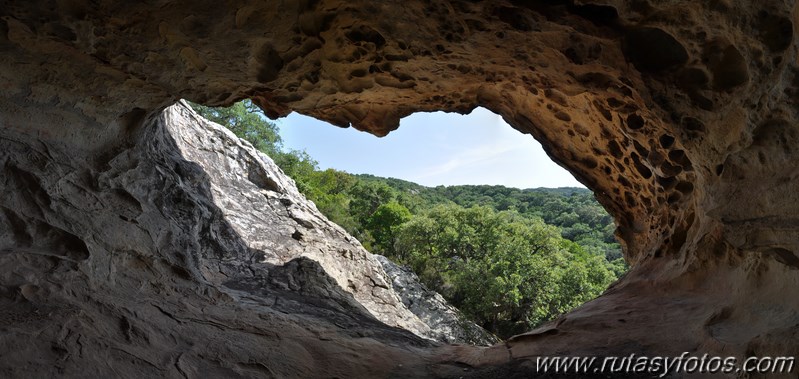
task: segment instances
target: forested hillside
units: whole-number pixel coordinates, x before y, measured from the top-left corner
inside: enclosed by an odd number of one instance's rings
[[[206,118],[222,124],[272,158],[297,184],[299,189],[330,219],[343,227],[373,253],[384,255],[398,263],[410,266],[425,284],[436,291],[482,326],[502,337],[528,330],[597,296],[626,270],[619,247],[613,236],[614,226],[612,219],[596,201],[589,190],[578,188],[540,189],[518,189],[501,186],[477,185],[426,187],[403,180],[365,175],[355,175],[333,169],[319,170],[316,162],[305,152],[283,150],[277,127],[265,119],[248,100],[227,108],[210,108],[194,104],[195,109]]]
[[[563,237],[576,243],[588,251],[597,254],[604,254],[610,262],[621,257],[620,247],[614,237],[615,226],[611,217],[597,201],[590,190],[583,188],[546,188],[524,189],[511,188],[499,185],[466,185],[427,187],[414,183],[394,178],[384,178],[366,174],[361,174],[355,176],[362,180],[384,183],[396,191],[408,194],[411,207],[429,207],[439,204],[453,203],[463,207],[485,206],[498,211],[513,210],[524,216],[541,218],[547,224],[559,227]]]

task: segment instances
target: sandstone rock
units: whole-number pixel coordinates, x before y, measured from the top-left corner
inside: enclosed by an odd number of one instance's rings
[[[685,351],[740,356],[796,353],[799,232],[796,169],[799,69],[796,3],[775,0],[684,2],[609,0],[525,2],[517,1],[383,2],[330,0],[290,2],[203,1],[121,2],[43,1],[7,2],[0,11],[0,166],[3,197],[0,201],[0,281],[4,315],[0,367],[4,376],[168,375],[283,376],[505,376],[532,371],[529,360],[539,354],[679,354]],[[298,112],[382,136],[397,127],[399,118],[418,111],[466,112],[481,105],[499,114],[515,128],[538,139],[550,155],[590,188],[615,218],[631,272],[604,295],[543,328],[490,348],[455,346],[432,347],[410,335],[380,325],[337,294],[334,301],[314,296],[316,287],[339,282],[343,277],[306,284],[307,297],[296,291],[302,280],[275,282],[282,301],[225,287],[222,279],[262,260],[268,240],[244,243],[238,228],[213,201],[213,187],[201,168],[182,159],[166,135],[151,127],[160,110],[182,98],[213,105],[227,104],[249,96],[273,117]],[[318,222],[299,206],[290,217],[304,229]],[[283,270],[316,270],[302,257]],[[276,184],[255,176],[248,180],[267,191]],[[287,312],[271,311],[274,302]]]

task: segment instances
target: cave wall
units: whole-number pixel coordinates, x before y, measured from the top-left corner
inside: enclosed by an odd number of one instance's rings
[[[116,155],[142,142],[145,120],[181,97],[215,106],[250,97],[274,118],[294,111],[382,136],[397,127],[399,118],[417,111],[467,112],[480,105],[500,114],[511,126],[540,140],[549,155],[589,187],[614,217],[631,272],[600,298],[549,325],[494,348],[442,347],[417,353],[433,361],[464,362],[477,367],[505,364],[543,353],[647,351],[677,353],[691,349],[737,355],[796,352],[799,231],[797,221],[797,100],[799,77],[796,37],[799,9],[793,1],[539,1],[305,1],[291,2],[206,1],[98,2],[61,0],[53,2],[6,2],[0,12],[0,110],[4,142],[26,147],[8,151],[8,162],[29,158],[48,170],[56,170],[59,150],[87,163],[82,175],[96,181]],[[34,244],[9,231],[15,224],[37,229],[36,247],[78,261],[96,244],[123,241],[128,226],[116,225],[89,239],[90,226],[78,218],[63,219],[76,211],[57,207],[43,217],[40,208],[52,208],[22,164],[5,163],[7,204],[2,245],[7,249]],[[146,182],[157,175],[151,170],[139,190],[154,197],[165,189]],[[125,209],[131,205],[86,201],[75,208],[98,206]]]
[[[297,192],[288,178],[261,173],[282,186],[268,196],[275,204],[252,212],[272,223],[271,242],[282,249],[258,249],[252,236],[242,235],[219,204],[219,183],[201,165],[187,157],[171,135],[179,106],[143,120],[137,141],[100,160],[57,145],[4,131],[0,140],[0,238],[0,376],[7,378],[52,377],[262,377],[383,376],[396,370],[396,364],[417,358],[410,350],[435,344],[387,323],[418,330],[418,323],[408,323],[408,313],[391,303],[390,290],[377,288],[387,304],[374,305],[375,297],[362,304],[340,286],[328,267],[304,256],[299,245],[284,228],[302,228],[288,213],[290,208],[301,210],[306,200],[292,197]],[[305,232],[309,235],[330,233],[327,243],[316,248],[350,248],[357,255],[357,245],[349,245],[313,213],[307,215],[318,229]],[[233,150],[243,148],[237,140],[205,132],[200,137],[211,138]],[[347,273],[364,292],[371,287],[357,281],[358,277],[375,271],[379,264]],[[266,254],[278,252],[295,256],[278,264],[266,262]],[[249,189],[244,186],[220,193],[227,200]],[[196,147],[211,156],[215,145],[208,142]],[[376,352],[371,360],[360,359],[363,351]],[[238,164],[252,163],[243,152]],[[293,208],[282,204],[280,200],[294,202]]]

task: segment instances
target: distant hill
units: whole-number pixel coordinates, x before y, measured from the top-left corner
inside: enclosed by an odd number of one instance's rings
[[[405,202],[413,205],[410,210],[429,208],[438,204],[453,203],[467,208],[478,205],[487,206],[499,211],[513,209],[528,217],[540,217],[548,224],[560,227],[563,237],[579,244],[591,252],[603,254],[610,261],[621,257],[621,250],[614,236],[615,226],[611,217],[595,199],[592,191],[585,188],[574,187],[521,189],[495,185],[461,185],[428,187],[412,182],[395,178],[385,178],[367,174],[352,175],[363,182],[381,183],[406,196]]]

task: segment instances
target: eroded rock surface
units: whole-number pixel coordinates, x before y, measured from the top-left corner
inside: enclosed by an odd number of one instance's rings
[[[528,358],[543,354],[678,354],[685,351],[734,356],[791,354],[799,351],[799,243],[797,162],[799,70],[796,39],[799,10],[795,2],[718,0],[698,2],[612,0],[560,1],[413,1],[165,2],[5,2],[0,13],[0,109],[2,116],[2,277],[4,310],[15,323],[3,337],[4,368],[46,374],[62,371],[74,375],[79,359],[96,361],[97,371],[197,367],[247,375],[243,369],[270,376],[270,359],[293,353],[313,355],[313,367],[296,374],[387,375],[402,362],[403,374],[439,376],[495,375],[532,371]],[[539,330],[487,349],[459,346],[431,348],[404,334],[374,325],[340,305],[316,302],[310,281],[307,294],[286,289],[285,298],[340,310],[330,317],[281,315],[265,320],[248,301],[224,292],[215,275],[259,255],[259,246],[242,244],[236,222],[222,223],[224,212],[212,205],[213,189],[196,165],[175,165],[172,150],[152,147],[166,140],[143,125],[180,97],[212,105],[228,104],[247,96],[275,117],[295,111],[383,136],[395,128],[399,118],[413,112],[438,110],[464,112],[481,105],[499,114],[515,128],[540,140],[550,156],[590,187],[615,218],[631,272],[603,296]],[[212,353],[201,353],[188,335],[208,336]],[[147,352],[119,349],[127,340],[149,342]],[[292,333],[312,345],[299,353]],[[332,326],[338,316],[351,321],[345,329]],[[218,236],[214,244],[200,243],[202,234]],[[203,196],[185,186],[206,185]],[[249,327],[255,322],[273,335]],[[276,183],[252,179],[267,188]]]
[[[343,233],[318,216],[287,179],[276,174],[272,163],[220,129],[196,126],[191,140],[176,144],[171,134],[190,122],[202,122],[183,103],[149,119],[141,126],[139,143],[117,151],[115,155],[92,160],[80,154],[4,134],[0,142],[3,197],[0,201],[2,240],[0,272],[0,374],[4,377],[94,376],[166,377],[218,377],[241,376],[312,377],[358,375],[385,375],[397,365],[394,349],[402,355],[431,343],[401,329],[390,327],[374,318],[424,334],[430,331],[407,310],[392,292],[361,281],[366,274],[384,282],[381,266],[355,243],[347,242]],[[321,264],[307,257],[302,244],[292,238],[293,228],[301,228],[287,201],[291,201],[315,231],[306,231],[307,236],[326,235],[325,243],[316,247],[328,255],[346,247],[362,260],[349,264],[353,272],[331,272],[331,258]],[[219,153],[230,162],[213,162],[235,173],[237,168],[255,165],[250,172],[275,185],[269,193],[261,194],[246,185],[236,188],[185,157],[207,156],[201,163],[212,162]],[[263,197],[248,212],[273,227],[267,235],[241,230],[243,217],[229,219],[230,209],[217,204],[247,195]],[[361,364],[359,349],[373,350],[385,364]],[[357,285],[343,290],[338,279],[329,273],[349,276]],[[259,246],[256,237],[269,238],[272,246]],[[340,258],[339,266],[346,266],[352,257]],[[190,141],[203,141],[203,145],[189,146]],[[350,347],[334,342],[342,337]],[[335,367],[324,362],[335,358]]]

